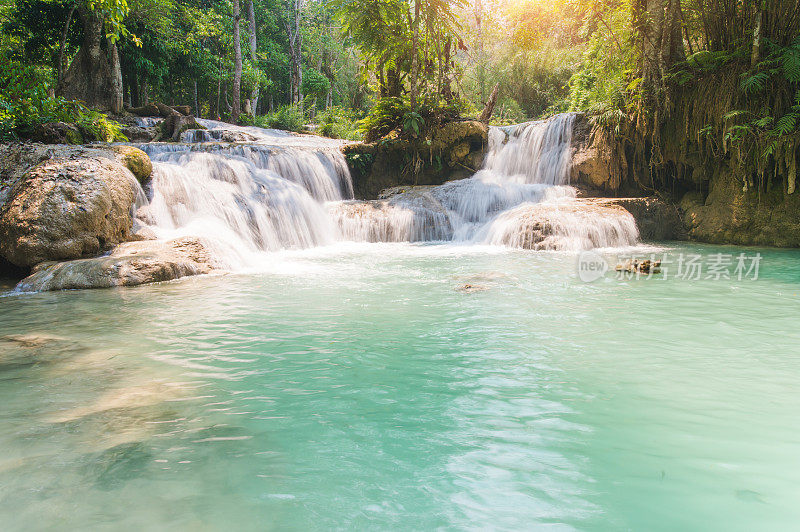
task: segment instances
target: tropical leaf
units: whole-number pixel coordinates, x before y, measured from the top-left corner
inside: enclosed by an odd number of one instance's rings
[[[791,133],[795,130],[798,120],[800,117],[797,113],[788,113],[782,117],[778,120],[772,134],[785,135]]]
[[[782,55],[782,63],[783,73],[786,79],[792,83],[800,83],[800,49],[787,48]]]
[[[762,91],[764,89],[769,78],[769,74],[765,72],[759,72],[757,73],[743,78],[741,84],[741,89],[747,94],[751,94]]]

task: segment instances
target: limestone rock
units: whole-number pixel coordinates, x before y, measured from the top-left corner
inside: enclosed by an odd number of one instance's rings
[[[73,259],[96,254],[129,239],[132,224],[131,209],[139,187],[131,171],[118,162],[103,157],[90,156],[78,159],[62,158],[46,161],[23,175],[8,193],[7,201],[0,211],[0,255],[16,266],[29,267],[44,261]]]
[[[14,143],[12,144],[0,144],[0,210],[5,202],[11,189],[17,181],[29,171],[43,162],[61,158],[78,159],[86,157],[99,157],[119,162],[125,166],[130,165],[129,170],[142,175],[148,166],[152,166],[146,154],[140,150],[123,146],[102,145],[98,144],[87,146],[49,145],[37,143]]]
[[[218,267],[205,246],[199,239],[186,237],[168,241],[153,241],[129,242],[119,245],[108,255],[99,257],[47,264],[36,269],[33,274],[22,280],[16,288],[23,291],[46,291],[70,289],[103,288],[118,286],[131,286],[171,280],[183,277],[208,273]]]
[[[380,191],[390,187],[416,185],[438,185],[450,180],[465,178],[475,173],[482,165],[488,141],[488,126],[476,120],[459,120],[446,123],[431,133],[430,138],[405,139],[393,132],[374,143],[356,143],[345,146],[343,150],[353,179],[356,197],[363,199],[375,199]]]
[[[144,127],[133,125],[123,127],[122,131],[129,141],[134,142],[151,142],[155,137],[156,133],[154,128]]]
[[[616,265],[615,271],[629,273],[637,273],[649,275],[661,273],[661,261],[652,261],[648,259],[643,260],[630,259],[622,263]]]
[[[582,185],[605,191],[617,191],[621,184],[621,176],[625,174],[627,163],[624,157],[615,159],[611,144],[597,135],[587,117],[580,113],[576,118],[574,123],[572,147],[572,162],[570,172],[570,183],[578,186]]]
[[[655,197],[643,197],[641,198],[594,198],[586,200],[599,205],[617,206],[625,209],[634,217],[642,240],[652,241],[676,240],[685,238],[686,230],[679,209],[673,204]]]
[[[118,145],[110,147],[117,155],[118,161],[130,170],[140,183],[145,184],[150,178],[153,171],[153,165],[148,155],[142,150],[132,146],[127,146]]]
[[[35,142],[41,142],[45,144],[79,144],[83,142],[83,137],[80,130],[76,125],[63,122],[50,122],[36,125],[33,129],[27,132],[26,138]]]
[[[800,194],[786,194],[782,188],[775,187],[768,191],[744,190],[742,181],[733,175],[727,167],[720,167],[711,179],[707,196],[694,192],[686,193],[680,203],[690,239],[708,243],[788,247],[800,247]]]

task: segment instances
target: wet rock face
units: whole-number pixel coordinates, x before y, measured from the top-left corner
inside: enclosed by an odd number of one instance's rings
[[[36,268],[33,273],[18,284],[17,288],[24,291],[47,291],[69,289],[104,288],[118,286],[133,286],[149,283],[171,280],[183,277],[208,273],[217,267],[209,252],[200,240],[195,238],[182,238],[169,241],[152,241],[130,242],[119,245],[107,256],[56,263],[45,263]]]
[[[728,168],[720,168],[710,181],[710,189],[707,197],[695,192],[688,192],[681,200],[680,205],[688,231],[688,237],[692,240],[720,244],[755,245],[785,247],[800,247],[800,193],[787,194],[783,189],[776,187],[770,191],[743,190],[743,183],[729,172]]]
[[[153,170],[152,162],[145,152],[137,148],[130,146],[113,146],[109,148],[117,155],[117,160],[123,164],[127,169],[129,169],[141,184],[146,183],[151,177]]]
[[[615,159],[611,145],[594,134],[592,126],[587,116],[583,114],[577,114],[574,123],[572,146],[572,162],[570,172],[570,183],[576,186],[581,186],[605,192],[616,192],[621,186],[621,176],[625,174],[627,163],[624,158]]]
[[[686,238],[686,228],[682,219],[680,211],[676,205],[655,197],[644,197],[640,198],[595,198],[590,201],[600,205],[621,207],[630,213],[636,221],[641,239],[647,241],[679,240]]]
[[[9,263],[22,267],[29,267],[44,261],[73,259],[93,255],[129,239],[132,225],[131,211],[138,185],[131,171],[117,161],[100,157],[88,157],[77,159],[58,158],[42,163],[22,176],[8,193],[6,202],[0,210],[0,253]]]
[[[437,130],[430,139],[402,139],[393,133],[374,143],[359,143],[348,145],[343,149],[353,180],[356,197],[360,199],[376,199],[380,191],[391,187],[417,185],[438,185],[450,180],[469,177],[482,167],[488,142],[488,129],[485,124],[472,120],[449,122]]]

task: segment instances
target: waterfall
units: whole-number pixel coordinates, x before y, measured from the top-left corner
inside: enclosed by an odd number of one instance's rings
[[[483,168],[471,177],[434,186],[413,187],[374,201],[354,201],[352,180],[340,149],[343,141],[251,127],[239,127],[208,120],[198,120],[206,129],[185,131],[179,144],[151,143],[140,146],[152,159],[155,173],[148,187],[148,201],[138,207],[136,218],[159,238],[201,236],[219,260],[233,268],[249,265],[260,253],[282,249],[307,248],[343,241],[384,242],[446,241],[537,249],[573,250],[634,245],[638,237],[635,222],[624,209],[585,205],[569,182],[573,114],[563,114],[550,119],[501,128],[490,127],[488,152]]]
[[[470,178],[449,182],[433,187],[416,187],[410,191],[396,194],[385,200],[329,207],[345,239],[371,242],[390,241],[448,240],[465,243],[500,245],[530,249],[577,250],[599,247],[620,247],[634,244],[639,237],[635,222],[627,211],[599,206],[583,207],[583,203],[576,199],[577,190],[569,185],[572,135],[575,114],[566,113],[549,119],[500,128],[492,127],[489,132],[489,147],[483,168]]]
[[[325,208],[325,202],[351,200],[353,193],[352,182],[338,142],[315,138],[294,139],[289,133],[238,127],[202,120],[208,130],[185,131],[184,139],[198,141],[179,144],[148,143],[140,146],[153,160],[154,174],[148,187],[150,202],[136,211],[136,218],[149,227],[158,238],[173,238],[179,236],[200,236],[232,268],[248,265],[249,259],[259,252],[326,245],[339,240],[340,231]],[[257,139],[246,144],[216,142],[222,135],[221,131],[229,136],[246,135]],[[282,142],[286,137],[292,142]]]

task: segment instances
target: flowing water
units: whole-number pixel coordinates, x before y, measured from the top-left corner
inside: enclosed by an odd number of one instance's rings
[[[800,519],[800,393],[800,332],[796,326],[800,299],[800,252],[707,246],[641,245],[630,217],[580,207],[566,173],[571,116],[494,131],[485,168],[471,179],[410,191],[375,202],[352,201],[352,186],[336,142],[206,122],[209,130],[183,145],[146,145],[157,170],[146,202],[136,213],[158,238],[199,234],[228,269],[218,274],[134,288],[25,294],[0,280],[0,530],[133,530],[526,529],[547,527],[560,530],[775,530],[793,528]],[[681,279],[673,272],[648,278],[618,278],[611,272],[589,284],[576,274],[577,250],[596,248],[612,266],[628,253],[697,256],[707,267],[722,257],[761,255],[759,275]],[[219,142],[226,136],[247,134],[248,143]],[[538,247],[562,251],[522,251],[516,247]]]
[[[550,120],[492,129],[484,168],[468,179],[402,192],[382,201],[353,201],[353,185],[340,149],[342,142],[317,137],[292,135],[282,131],[236,127],[212,121],[201,121],[208,129],[184,132],[185,144],[143,144],[154,163],[155,173],[149,188],[151,202],[135,213],[160,238],[191,235],[200,236],[212,247],[218,261],[233,270],[257,267],[265,260],[262,253],[285,249],[303,249],[345,241],[389,242],[454,241],[465,244],[488,244],[539,249],[577,250],[635,245],[639,237],[634,220],[626,211],[601,212],[576,207],[576,190],[568,185],[574,114],[561,114]],[[226,138],[244,140],[248,143],[217,142]]]

